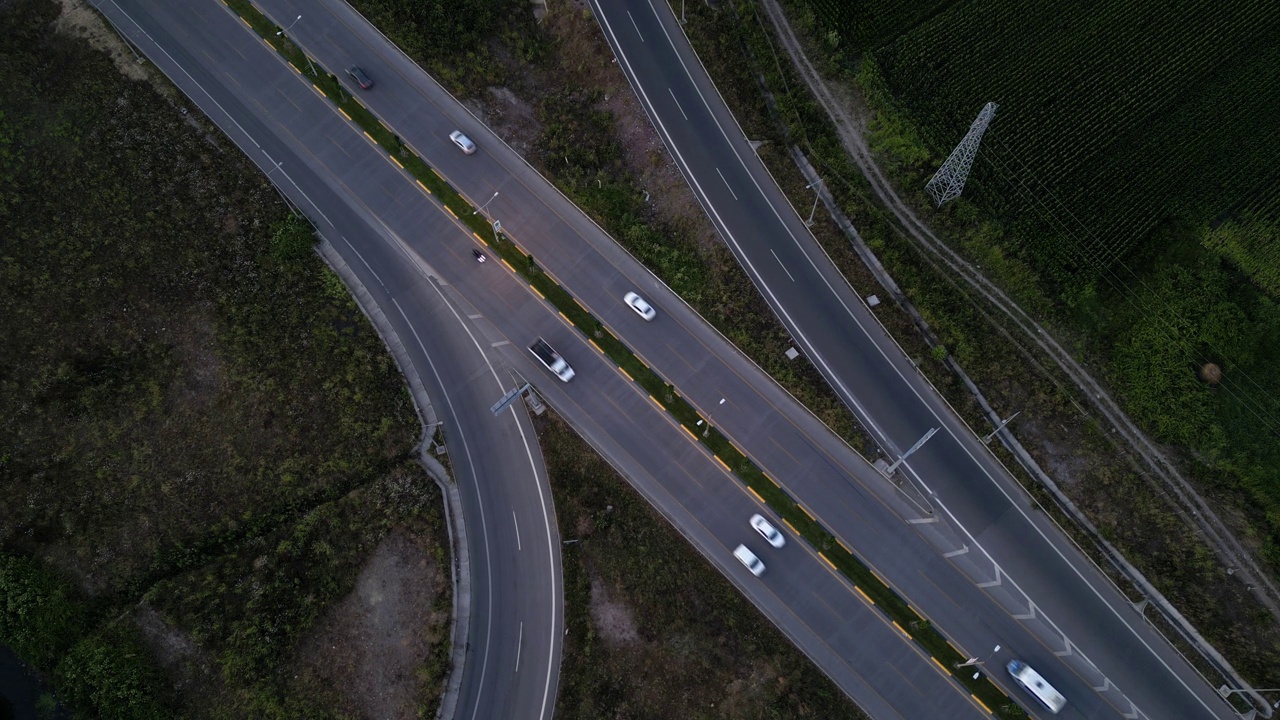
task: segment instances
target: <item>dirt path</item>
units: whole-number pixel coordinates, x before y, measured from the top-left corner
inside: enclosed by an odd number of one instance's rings
[[[1257,589],[1254,595],[1280,623],[1280,591],[1250,553],[1162,451],[1127,416],[1107,391],[1041,326],[967,261],[942,242],[897,195],[876,164],[862,133],[864,122],[853,114],[850,101],[837,97],[840,91],[824,81],[804,53],[777,0],[761,0],[777,37],[811,92],[834,123],[843,147],[871,184],[878,198],[894,215],[906,236],[1011,320],[1018,331],[1058,365],[1159,481],[1177,501],[1174,509],[1187,524],[1193,525],[1226,566],[1236,568],[1235,574],[1248,585]]]

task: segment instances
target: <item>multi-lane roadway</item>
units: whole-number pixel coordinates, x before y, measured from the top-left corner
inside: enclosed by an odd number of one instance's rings
[[[912,468],[949,512],[923,519],[874,471],[743,357],[344,4],[270,1],[263,7],[282,24],[305,12],[291,36],[331,72],[359,63],[377,83],[361,100],[452,183],[479,203],[500,192],[487,208],[540,263],[811,510],[966,650],[979,654],[997,643],[1035,661],[1070,697],[1069,717],[1117,717],[1135,709],[1152,718],[1225,716],[1222,705],[1118,599],[1118,595],[1044,522],[912,371],[853,294],[794,229],[793,213],[761,172],[662,6],[621,3],[596,11],[644,99],[646,80],[667,88],[678,107],[648,106],[719,227],[805,350],[890,448],[902,448],[921,428],[940,424],[947,432]],[[447,423],[483,434],[486,407],[517,374],[534,380],[548,400],[832,679],[876,718],[985,717],[954,681],[800,542],[770,553],[753,541],[770,570],[756,580],[731,557],[731,548],[753,537],[745,518],[762,508],[646,396],[502,265],[473,263],[470,235],[221,4],[210,0],[173,4],[150,0],[103,0],[100,6],[316,223],[372,292],[405,347],[418,343],[418,375],[438,377],[431,392]],[[493,527],[487,551],[472,544],[473,576],[489,578],[491,606],[472,615],[472,641],[456,717],[550,717],[558,662],[558,541],[534,450],[524,447],[528,424],[511,415],[504,445],[478,452],[528,458],[482,466],[475,447],[450,436],[455,471],[478,499],[468,511],[468,534]],[[574,363],[579,377],[564,386],[533,364],[523,346],[541,334]],[[647,324],[621,303],[621,294],[636,287],[658,306],[659,319]],[[463,157],[446,137],[459,127],[480,143],[480,153]],[[456,331],[444,338],[428,306],[445,302]],[[1078,663],[1081,650],[1102,670],[1096,677]],[[615,32],[621,18],[637,31],[629,40]],[[764,248],[774,264],[766,269],[751,253]],[[725,221],[729,207],[755,230]],[[820,345],[815,336],[838,338],[844,348]],[[853,361],[869,375],[841,376]]]

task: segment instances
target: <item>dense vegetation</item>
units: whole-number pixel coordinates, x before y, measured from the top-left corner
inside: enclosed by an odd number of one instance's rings
[[[881,113],[872,138],[909,188],[922,186],[987,100],[1001,104],[963,199],[946,208],[936,222],[960,228],[971,253],[990,262],[1005,286],[1072,332],[1119,392],[1127,410],[1160,440],[1183,447],[1207,489],[1229,497],[1249,517],[1263,555],[1280,570],[1280,377],[1273,359],[1280,350],[1280,262],[1276,219],[1280,204],[1280,122],[1273,109],[1280,105],[1280,18],[1264,3],[1187,1],[1048,4],[1010,0],[972,0],[968,2],[849,4],[809,0],[846,62],[855,63],[868,98]]]
[[[496,52],[511,53],[525,61],[539,57],[545,49],[535,33],[528,32],[533,20],[527,2],[520,0],[469,0],[450,2],[442,0],[355,0],[352,4],[409,56],[420,62],[431,75],[449,90],[462,95],[472,94],[490,85],[501,84],[508,79],[508,70]]]
[[[241,154],[184,109],[182,98],[124,78],[101,52],[51,27],[59,6],[46,0],[19,0],[0,9],[0,69],[11,81],[0,102],[0,488],[0,640],[54,679],[59,695],[87,717],[173,717],[177,714],[322,717],[342,706],[341,689],[295,678],[295,647],[332,604],[350,590],[371,550],[393,530],[442,544],[438,492],[408,458],[419,426],[397,369],[337,278],[309,251],[314,238]],[[194,667],[215,668],[193,696],[170,692]],[[170,651],[194,642],[179,658]]]

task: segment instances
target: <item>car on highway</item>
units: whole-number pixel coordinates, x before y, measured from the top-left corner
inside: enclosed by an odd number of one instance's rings
[[[462,150],[465,154],[469,155],[475,153],[477,148],[474,142],[468,137],[460,131],[456,130],[449,134],[450,140]]]
[[[1007,664],[1006,668],[1014,680],[1038,700],[1046,709],[1055,714],[1059,713],[1066,704],[1066,698],[1062,695],[1037,672],[1024,662],[1017,659],[1011,659]]]
[[[345,71],[358,85],[362,89],[370,89],[374,84],[373,80],[359,66],[352,66]]]
[[[782,548],[785,544],[785,538],[780,531],[775,528],[766,518],[759,514],[756,514],[750,517],[750,524],[773,548]]]
[[[739,544],[734,551],[734,556],[754,575],[758,577],[764,573],[765,569],[764,563],[749,549],[744,545]]]
[[[635,292],[627,292],[623,297],[625,303],[629,306],[646,321],[652,321],[656,316],[656,311],[652,306]]]

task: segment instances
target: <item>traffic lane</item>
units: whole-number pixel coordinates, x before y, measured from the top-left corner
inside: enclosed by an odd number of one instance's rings
[[[994,519],[998,512],[993,512],[990,505],[979,502],[974,504],[981,508],[985,511],[979,522],[980,525],[990,524]],[[698,167],[702,169],[702,177],[705,179],[709,177],[710,173],[706,172],[706,167],[714,164],[704,160],[702,163],[696,162],[690,164],[695,168],[694,173]],[[995,497],[994,488],[987,489],[985,486],[983,489],[985,497],[984,499],[990,499]],[[711,202],[724,202],[726,198],[713,198]],[[706,183],[711,188],[715,188],[714,180]],[[696,145],[694,150],[705,147],[705,145]],[[776,252],[777,245],[773,245],[771,249]],[[786,262],[779,262],[780,265],[786,266]],[[863,370],[865,366],[859,366],[858,370]],[[911,438],[914,433],[907,435],[907,438]],[[999,510],[1001,506],[997,505],[995,510]],[[652,75],[646,75],[647,78],[652,78]],[[769,247],[769,243],[765,243],[765,247]],[[781,283],[781,287],[785,287],[785,283]],[[803,267],[803,265],[799,265],[796,267]]]
[[[866,398],[866,388],[882,388],[901,380],[873,355],[865,354],[860,356],[836,356],[832,359],[813,357],[816,361],[826,360],[839,377],[858,377],[859,381],[846,396],[855,403]],[[783,258],[786,254],[777,251],[778,245],[770,242],[768,238],[758,238],[755,247],[743,242],[749,253],[767,250],[773,254],[778,266],[773,273],[762,273],[760,279],[773,290],[777,302],[787,307],[805,288],[813,286],[813,278],[807,277],[807,264],[788,265]],[[880,436],[888,438],[887,446],[902,449],[921,436],[933,422],[934,418],[905,412],[898,404],[892,412],[880,413],[869,411]],[[967,500],[964,522],[981,528],[991,525],[1008,505],[1007,501],[989,481],[971,485],[975,492]],[[1080,678],[1065,682],[1063,689],[1070,694],[1076,706],[1092,716],[1107,716],[1116,714],[1117,710],[1108,705]],[[811,503],[819,496],[826,505],[839,495],[823,495],[797,489],[796,496]],[[1135,686],[1128,673],[1107,673],[1125,691]],[[803,337],[816,334],[804,328],[815,326],[804,316],[792,316]],[[742,442],[736,434],[741,427],[740,421],[729,433],[744,446],[751,447],[758,456],[761,449],[760,443]],[[826,314],[848,315],[847,309],[839,303],[829,303]],[[926,596],[915,590],[906,589],[906,595],[922,605]],[[1160,700],[1142,706],[1157,709],[1169,704],[1170,698],[1166,695]],[[682,387],[707,388],[707,383],[681,383]],[[954,633],[960,628],[942,621],[939,625]],[[860,541],[852,544],[862,552],[869,546]],[[796,487],[795,483],[781,476],[780,482]],[[898,577],[894,579],[901,589],[906,584]],[[704,408],[711,403],[703,393]],[[1122,658],[1133,658],[1133,653],[1122,653]],[[1061,584],[1062,578],[1056,576],[1054,584]],[[726,192],[717,188],[711,195]],[[1054,613],[1061,613],[1065,610],[1058,606]],[[829,523],[839,528],[846,523]],[[819,353],[810,347],[811,357]],[[1066,611],[1078,612],[1078,609],[1066,608]],[[658,367],[672,367],[669,363]],[[815,318],[824,313],[814,313]],[[818,333],[827,329],[819,327]],[[718,202],[713,196],[710,202]],[[736,236],[741,241],[745,236]],[[1181,704],[1177,699],[1172,704]]]
[[[287,123],[288,119],[275,118],[276,122],[283,122]],[[278,87],[275,87],[274,90],[279,92],[282,91],[282,88]],[[340,205],[340,202],[334,202],[334,206]],[[345,155],[349,156],[349,152],[344,152],[344,156]],[[293,102],[289,102],[289,105],[293,105]],[[287,87],[283,89],[287,91]],[[386,187],[384,183],[384,191]]]
[[[1113,589],[1107,595],[1114,595],[1114,606],[1082,619],[1063,612],[1062,606],[1085,606],[1087,602],[1097,603],[1097,599],[1081,595],[1089,590],[1077,587],[1077,592],[1060,596],[1050,595],[1035,600],[1036,607],[1053,621],[1065,624],[1060,618],[1085,625],[1069,625],[1061,628],[1082,653],[1097,665],[1111,681],[1151,718],[1190,717],[1200,713],[1210,717],[1212,712],[1201,705],[1203,701],[1214,701],[1213,697],[1196,697],[1192,688],[1184,687],[1176,677],[1169,679],[1167,674],[1150,673],[1146,666],[1153,654],[1168,662],[1159,644],[1163,642],[1145,624],[1138,613]],[[1042,582],[1049,584],[1057,570],[1042,563],[1030,562],[1016,554],[1004,559],[997,554],[997,559],[1018,584]],[[1015,542],[1021,537],[1025,526],[1011,508],[1007,521],[1002,520],[978,538],[985,548],[998,543]],[[1107,639],[1106,654],[1100,653],[1098,645],[1103,639]]]
[[[431,394],[442,411],[452,461],[469,517],[483,519],[469,524],[471,544],[481,546],[473,553],[475,602],[470,640],[481,668],[464,673],[462,706],[481,716],[511,717],[537,710],[547,711],[554,703],[555,682],[550,670],[558,668],[563,615],[558,560],[558,531],[542,495],[541,460],[528,421],[512,409],[496,419],[487,409],[489,402],[503,391],[456,315],[428,288],[416,287],[396,296],[399,336],[420,339],[432,361]],[[383,242],[365,248],[365,258],[384,275],[406,275],[403,262]],[[414,327],[405,326],[405,317],[414,318]],[[418,285],[429,284],[419,276]]]
[[[574,424],[579,406],[593,405],[583,416],[593,426],[598,422],[624,427],[604,429],[602,434],[612,444],[619,438],[636,438],[635,443],[603,450],[610,457],[637,465],[628,474],[639,490],[699,548],[717,547],[710,559],[812,657],[816,640],[840,666],[834,674],[855,673],[841,685],[856,682],[862,690],[851,694],[871,712],[884,699],[876,688],[884,677],[910,677],[915,685],[931,689],[923,695],[893,695],[891,717],[966,717],[977,712],[966,699],[909,640],[898,634],[878,612],[866,606],[795,537],[780,551],[772,551],[746,522],[760,507],[749,495],[661,412],[629,387],[616,392],[585,395],[560,410]],[[742,541],[766,561],[767,569],[762,579],[753,578],[730,553]],[[690,507],[699,508],[696,520],[687,512]],[[583,432],[591,439],[594,427],[586,427]],[[654,427],[652,422],[665,423],[666,429]],[[823,669],[831,675],[833,668],[826,664]]]
[[[842,491],[838,477],[829,472],[827,463],[815,457],[809,471],[778,480],[794,494],[811,499],[810,512],[846,545],[859,548],[859,557],[882,577],[890,579],[894,589],[960,645],[970,650],[1001,644],[1018,650],[1043,648],[1042,642],[932,548],[903,535],[914,534],[892,508],[885,505],[870,491],[863,494],[867,506],[852,511],[845,497],[853,494]],[[1071,676],[1059,686],[1078,707],[1097,717],[1111,717],[1117,714],[1078,677]],[[877,474],[870,477],[854,477],[853,483],[882,482]]]
[[[469,516],[482,521],[470,523],[469,532],[482,536],[472,543],[485,545],[487,558],[476,560],[476,593],[487,601],[478,603],[472,621],[471,645],[479,663],[464,674],[461,706],[477,717],[539,717],[554,704],[555,679],[542,670],[558,668],[563,615],[558,566],[558,530],[545,523],[555,523],[539,490],[540,459],[531,464],[527,455],[537,449],[530,441],[531,427],[515,427],[520,417],[513,409],[495,418],[487,407],[503,391],[469,339],[449,339],[443,331],[460,323],[451,313],[431,313],[411,301],[399,300],[404,313],[431,331],[417,333],[433,358],[441,380],[431,395],[447,406],[446,439]],[[401,336],[412,337],[413,328],[403,328]],[[496,600],[486,600],[492,591]]]
[[[446,436],[455,479],[458,483],[464,514],[467,518],[468,542],[471,547],[471,615],[467,630],[468,662],[462,677],[458,706],[461,712],[486,708],[496,711],[495,705],[505,698],[498,683],[498,655],[504,632],[516,629],[508,627],[511,619],[502,612],[504,595],[495,566],[507,549],[498,537],[498,517],[502,515],[501,507],[486,513],[487,502],[480,494],[483,484],[478,462],[481,453],[472,451],[471,434],[467,425],[457,418],[455,408],[464,402],[464,392],[459,391],[459,403],[453,401],[454,382],[441,376],[450,372],[453,363],[446,348],[439,359],[424,348],[417,348],[419,354],[431,357],[436,362],[423,361],[429,368],[423,382],[438,405],[438,416],[449,432]],[[404,314],[394,313],[400,321],[398,331],[407,331],[406,337],[414,338],[412,328],[407,327],[409,317],[419,321],[433,316],[431,310],[407,298],[400,304]]]
[[[647,53],[628,58],[628,69],[637,76],[668,85],[670,97],[658,92],[645,95],[658,111],[655,120],[668,139],[668,145],[682,158],[691,183],[749,274],[765,289],[766,297],[775,311],[784,315],[814,364],[831,363],[806,339],[828,333],[867,335],[816,263],[785,227],[783,216],[795,214],[788,204],[775,211],[773,204],[748,202],[746,198],[765,194],[747,170],[736,149],[720,134],[708,107],[700,102],[677,103],[676,95],[697,91],[674,59],[663,63]],[[875,346],[868,342],[847,348],[857,366],[853,373],[843,377],[858,377],[859,388],[837,388],[848,402],[858,403],[857,392],[862,387],[895,386],[901,381]],[[903,449],[929,429],[928,423],[907,415],[893,414],[873,420],[889,447],[903,443]],[[816,302],[817,312],[788,316],[787,307],[813,307]],[[826,287],[832,292],[813,294],[811,289]],[[692,120],[683,122],[682,115],[687,113]]]
[[[578,404],[594,407],[587,417],[607,418],[606,424],[617,426],[607,430],[610,437],[636,438],[641,446],[627,453],[633,461],[646,467],[662,486],[663,494],[682,507],[698,507],[700,515],[727,506],[726,497],[720,493],[708,498],[709,482],[724,474],[700,448],[689,441],[668,416],[628,382],[609,384],[609,378],[619,379],[616,368],[588,346],[582,337],[566,329],[567,335],[555,339],[552,344],[575,368],[578,376],[570,383],[560,383],[546,370],[534,370],[538,375],[530,377],[547,400],[573,422],[572,408]],[[744,509],[728,520],[733,538],[752,532],[744,523],[751,513]],[[515,365],[532,365],[521,348],[507,348]],[[707,468],[700,472],[674,473],[672,469],[685,467],[691,461]],[[732,480],[724,487],[736,498],[746,498],[745,491]],[[907,666],[895,665],[895,675],[921,671],[907,660]],[[826,642],[840,633],[839,628],[817,633]],[[508,307],[510,302],[495,300],[494,307],[498,310]],[[846,653],[855,653],[866,645],[847,648]],[[477,304],[483,313],[484,298],[477,298]],[[720,538],[727,551],[730,546],[728,538]],[[890,635],[875,641],[877,647]],[[864,633],[859,636],[865,644],[868,635]],[[504,286],[496,292],[511,291]],[[669,437],[662,437],[664,428]]]
[[[931,479],[959,468],[973,468],[960,474],[959,481],[975,488],[1000,490],[1001,475],[996,467],[988,471],[979,464],[992,462],[980,450],[971,456],[952,435],[939,435],[929,442],[941,441],[910,460],[914,470],[929,481],[941,501],[990,556],[1029,597],[1115,685],[1144,710],[1159,718],[1162,708],[1175,713],[1201,712],[1213,717],[1220,703],[1210,688],[1197,678],[1184,678],[1176,669],[1183,661],[1167,643],[1151,629],[1100,571],[1070,542],[1057,546],[1046,539],[1061,531],[1014,486],[1000,498],[975,500],[975,493],[961,492]],[[1035,542],[1046,550],[1033,556],[1021,550]],[[977,443],[966,436],[966,444]]]
[[[434,80],[424,75],[421,69],[345,3],[301,3],[290,0],[262,0],[261,8],[284,27],[300,13],[305,16],[290,34],[298,44],[327,69],[337,75],[351,93],[396,131],[417,151],[445,173],[463,183],[469,179],[479,182],[498,175],[483,160],[486,151],[488,130],[456,102],[435,102],[435,97],[419,92],[418,83],[431,82],[442,96],[447,94]],[[476,155],[466,156],[448,139],[448,133],[458,128],[478,143]],[[370,90],[360,90],[345,74],[345,69],[354,64],[366,70],[375,84]],[[429,131],[408,133],[407,128],[431,127]]]

